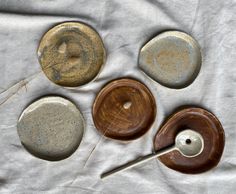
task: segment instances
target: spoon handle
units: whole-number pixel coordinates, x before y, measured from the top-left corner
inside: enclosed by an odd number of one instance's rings
[[[177,149],[174,144],[173,146],[167,147],[160,150],[155,153],[147,155],[141,158],[139,158],[126,164],[125,164],[110,171],[106,172],[101,175],[101,179],[103,179],[107,177],[117,173],[123,171],[127,169],[129,169],[138,165],[146,162],[154,158],[161,156],[170,152],[174,150],[178,150]]]

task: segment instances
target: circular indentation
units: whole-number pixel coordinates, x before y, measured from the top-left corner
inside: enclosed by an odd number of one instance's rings
[[[191,144],[191,139],[186,139],[185,143],[187,144]]]
[[[101,39],[97,32],[90,27],[84,24],[77,22],[65,22],[54,27],[47,32],[43,37],[40,43],[38,50],[38,57],[43,71],[48,78],[53,82],[59,85],[67,87],[77,87],[85,84],[91,81],[96,77],[105,61],[105,50]]]
[[[212,168],[218,164],[222,155],[224,147],[224,131],[218,119],[211,113],[206,110],[199,108],[188,108],[180,111],[171,116],[166,122],[160,129],[157,133],[155,138],[154,143],[155,150],[159,150],[165,147],[174,143],[176,135],[181,131],[187,128],[193,130],[197,132],[203,137],[204,147],[200,155],[190,158],[184,156],[177,151],[172,152],[159,157],[160,161],[170,168],[179,171],[183,173],[187,173],[192,174],[204,172]],[[186,135],[181,142],[186,146],[186,139],[191,139],[191,144],[188,145],[190,152],[192,146],[200,146],[198,136],[194,137],[190,135]]]
[[[175,145],[183,156],[188,157],[195,157],[200,154],[201,154],[204,148],[204,141],[201,135],[197,132],[189,129],[186,129],[178,133],[175,140]]]
[[[200,48],[197,42],[192,37],[185,33],[177,31],[168,31],[158,35],[150,41],[141,49],[139,59],[139,65],[142,70],[149,76],[156,81],[165,86],[176,89],[185,87],[192,83],[198,74],[201,66],[201,55]]]
[[[156,107],[155,100],[153,96],[147,87],[143,84],[135,80],[131,79],[119,79],[109,83],[100,91],[95,100],[93,107],[93,119],[96,127],[104,136],[119,140],[132,140],[138,138],[144,134],[151,126],[154,121],[156,113]]]
[[[26,108],[21,115],[18,121],[17,128],[20,139],[23,146],[32,154],[42,159],[54,161],[64,159],[70,156],[77,148],[81,142],[84,130],[84,123],[83,118],[80,112],[76,106],[71,102],[61,97],[44,97],[33,103]]]

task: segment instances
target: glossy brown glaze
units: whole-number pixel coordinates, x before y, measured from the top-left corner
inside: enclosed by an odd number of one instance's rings
[[[193,158],[188,158],[181,155],[178,151],[174,151],[163,156],[159,157],[160,161],[170,168],[183,173],[193,174],[198,173],[204,172],[212,168],[217,165],[220,160],[224,147],[224,131],[218,119],[211,113],[203,109],[199,108],[188,108],[180,111],[171,116],[158,132],[154,140],[154,144],[155,150],[158,150],[174,143],[177,133],[185,129],[191,129],[196,131],[200,133],[204,140],[204,147],[203,152],[199,155]]]
[[[148,131],[152,124],[155,118],[156,112],[156,106],[154,97],[146,86],[138,81],[131,79],[118,79],[107,84],[100,92],[97,96],[94,103],[93,108],[93,117],[96,128],[105,136],[111,138],[119,140],[132,140],[138,138]]]

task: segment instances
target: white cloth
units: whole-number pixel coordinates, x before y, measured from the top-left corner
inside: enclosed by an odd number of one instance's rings
[[[214,194],[235,193],[236,187],[236,131],[235,127],[236,103],[236,57],[235,53],[236,37],[236,0],[230,0],[221,1],[215,0],[202,1],[150,0],[52,0],[2,1],[0,3],[0,92],[0,159],[0,193],[26,194],[37,193],[51,193],[110,194],[164,194],[205,193]],[[182,105],[196,105],[208,109],[218,117],[224,127],[226,138],[225,150],[218,166],[208,172],[196,175],[187,175],[171,170],[157,160],[153,160],[147,163],[126,171],[103,181],[99,178],[101,173],[138,157],[152,152],[154,136],[160,125],[171,112]],[[101,73],[96,81],[76,90],[65,89],[50,82],[43,73],[31,76],[42,70],[37,59],[37,48],[42,35],[53,26],[64,21],[79,21],[87,23],[96,29],[103,39],[107,52],[107,61]],[[64,160],[56,162],[45,161],[32,156],[22,147],[17,132],[16,125],[18,117],[26,106],[38,98],[49,94],[59,95],[67,97],[77,104],[85,117],[86,125],[86,131],[82,143],[72,156]],[[101,137],[95,128],[91,114],[91,107],[97,93],[106,82],[119,77],[134,77],[145,83],[154,94],[158,106],[156,122],[147,134],[135,141],[124,143],[103,138],[97,146],[87,162],[90,153]],[[160,32],[168,29],[182,30],[193,36],[199,43],[202,49],[203,58],[201,71],[197,78],[189,87],[179,90],[169,89],[151,80],[137,69],[139,49],[149,40]],[[23,86],[28,81],[27,86]]]

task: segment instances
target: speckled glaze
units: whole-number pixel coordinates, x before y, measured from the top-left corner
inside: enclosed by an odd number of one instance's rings
[[[201,56],[200,47],[196,41],[191,37],[187,34],[182,32],[176,31],[167,31],[160,34],[144,45],[140,52],[139,61],[139,66],[146,75],[150,76],[154,80],[167,87],[177,89],[185,87],[192,83],[197,76],[200,70],[201,64]]]
[[[42,69],[47,77],[53,82],[59,85],[67,87],[78,87],[88,83],[95,79],[99,72],[105,61],[105,51],[103,43],[100,37],[97,32],[90,27],[84,24],[77,22],[65,22],[54,27],[47,32],[43,37],[40,43],[38,50],[38,58],[41,65]]]
[[[54,161],[64,159],[70,156],[77,148],[81,142],[84,130],[84,123],[83,118],[79,110],[74,104],[67,100],[61,97],[44,97],[33,103],[26,108],[21,115],[18,121],[17,128],[20,139],[23,146],[33,155],[42,159]]]

